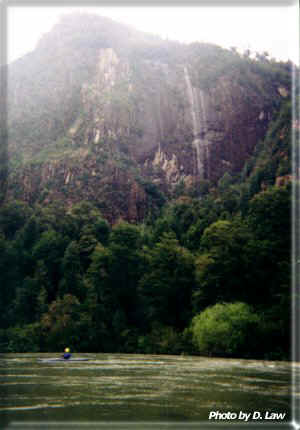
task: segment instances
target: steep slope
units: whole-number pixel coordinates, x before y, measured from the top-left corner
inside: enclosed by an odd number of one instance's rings
[[[72,15],[66,17],[40,41],[35,51],[11,65],[9,73],[9,144],[12,170],[8,195],[31,202],[48,203],[55,200],[62,200],[69,206],[84,199],[92,201],[112,223],[121,217],[134,221],[142,220],[148,213],[157,210],[172,193],[175,186],[181,183],[189,189],[203,179],[215,182],[227,172],[234,175],[242,169],[259,140],[263,139],[272,116],[290,95],[290,65],[273,62],[266,58],[254,60],[209,44],[182,45],[147,35],[100,17],[85,15]]]

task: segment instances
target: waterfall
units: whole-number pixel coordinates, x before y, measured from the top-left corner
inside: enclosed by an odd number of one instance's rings
[[[193,133],[194,137],[196,137],[198,133],[197,122],[198,117],[197,119],[198,110],[196,110],[196,106],[195,106],[197,102],[195,99],[194,94],[194,90],[191,84],[190,78],[188,72],[187,67],[184,67],[184,74],[187,90],[188,98],[190,105],[192,121],[193,129]]]
[[[204,94],[203,90],[199,89],[200,98],[201,112],[203,120],[203,133],[205,129],[206,131],[207,123],[207,119],[205,105],[204,98]]]
[[[207,121],[206,114],[203,91],[192,87],[190,78],[186,65],[184,68],[184,76],[187,90],[187,94],[190,107],[191,119],[192,117],[193,136],[194,138],[192,144],[195,148],[196,152],[197,166],[197,172],[199,177],[203,178],[204,174],[204,166],[203,162],[204,154],[206,154],[207,145],[205,139],[203,138],[206,128]]]

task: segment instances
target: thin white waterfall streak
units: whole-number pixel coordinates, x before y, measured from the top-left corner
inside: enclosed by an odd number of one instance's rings
[[[207,125],[207,119],[205,106],[204,95],[203,90],[199,89],[200,99],[201,110],[203,121],[203,128],[205,129]]]
[[[192,120],[193,134],[194,139],[192,143],[196,150],[197,164],[197,172],[200,177],[203,177],[204,172],[204,168],[202,158],[206,144],[203,135],[207,124],[205,107],[203,91],[192,87],[190,77],[188,72],[187,67],[184,67],[184,76],[186,84],[188,99],[190,107],[190,111]],[[200,107],[199,104],[199,98],[200,100]]]
[[[192,121],[193,129],[193,133],[194,137],[196,137],[198,133],[197,124],[197,113],[195,103],[195,98],[193,89],[191,83],[187,67],[184,67],[184,73],[187,90],[188,98],[190,106]]]

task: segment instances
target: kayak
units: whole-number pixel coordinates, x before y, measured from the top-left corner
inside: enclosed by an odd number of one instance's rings
[[[91,359],[81,357],[83,358],[77,357],[79,358],[71,358],[67,359],[61,358],[52,358],[38,359],[38,361],[46,363],[57,362],[72,362],[87,361]]]

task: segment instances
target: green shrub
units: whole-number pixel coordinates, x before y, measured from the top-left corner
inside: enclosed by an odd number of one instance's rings
[[[217,304],[204,310],[203,312],[194,317],[191,324],[192,340],[198,352],[205,355],[231,357],[236,356],[243,357],[254,356],[259,347],[260,329],[260,317],[252,311],[248,304],[240,302],[235,303]]]

